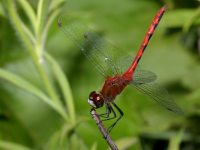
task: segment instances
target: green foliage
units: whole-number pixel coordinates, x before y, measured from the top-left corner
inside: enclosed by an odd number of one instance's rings
[[[171,137],[169,145],[168,150],[179,150],[180,144],[181,144],[181,140],[183,136],[183,131],[185,130],[181,130],[178,134],[177,132],[177,135],[176,135],[172,137]]]
[[[59,139],[68,135],[70,140],[69,132],[74,132],[74,129],[77,123],[75,113],[72,94],[71,93],[68,81],[60,67],[57,63],[45,50],[45,44],[49,28],[52,23],[58,15],[60,11],[60,8],[64,1],[58,1],[56,2],[48,0],[47,1],[39,0],[36,13],[28,1],[18,0],[20,1],[4,1],[1,6],[4,6],[5,10],[8,14],[7,16],[15,30],[19,39],[23,44],[24,48],[27,50],[30,57],[27,59],[31,59],[37,72],[39,77],[43,83],[42,86],[44,86],[43,90],[38,87],[31,82],[30,82],[16,74],[1,68],[0,74],[1,78],[13,84],[36,97],[47,104],[56,112],[60,115],[63,121],[60,125],[65,124],[70,127],[61,132],[57,137]],[[54,86],[51,78],[55,78],[61,90],[61,94],[64,95],[63,97],[65,105],[62,104],[61,98],[59,98],[58,93]],[[20,147],[13,143],[6,143],[2,141],[1,148],[8,149],[16,149],[13,147],[20,149]],[[21,6],[22,9],[28,20],[24,20],[24,18],[20,17],[17,11],[17,6]],[[62,147],[63,143],[59,141],[55,145]],[[47,67],[45,61],[47,60],[50,63]],[[51,70],[55,75],[48,74]],[[29,27],[27,24],[27,21],[31,22]],[[45,60],[44,55],[47,59]],[[40,145],[35,145],[36,146],[38,147]],[[66,141],[64,145],[68,142]]]
[[[16,150],[41,149],[55,150],[64,149],[89,149],[93,150],[107,149],[106,143],[100,134],[96,125],[90,117],[87,101],[89,92],[101,86],[103,80],[71,41],[66,38],[58,29],[57,20],[61,13],[69,23],[74,22],[92,25],[95,29],[118,47],[123,47],[119,53],[130,53],[133,57],[154,15],[162,4],[156,1],[134,0],[130,1],[112,0],[95,0],[75,0],[66,2],[62,0],[40,0],[36,1],[16,0],[1,0],[0,5],[0,66],[0,138],[0,149]],[[197,44],[199,37],[200,12],[195,1],[191,0],[189,6],[187,1],[173,0],[166,0],[168,9],[156,31],[141,61],[140,65],[157,73],[159,78],[159,82],[166,86],[175,100],[185,112],[185,116],[178,116],[162,109],[135,90],[128,88],[117,98],[116,102],[123,111],[125,115],[112,131],[111,135],[116,142],[120,149],[143,149],[147,150],[156,149],[156,146],[161,145],[161,149],[167,149],[171,150],[192,147],[192,149],[199,147],[200,103],[200,87],[199,48]],[[112,122],[105,122],[106,127]]]
[[[1,139],[0,144],[1,149],[14,150],[12,149],[19,150],[31,150],[31,149],[21,145],[12,143],[10,142],[2,141]]]

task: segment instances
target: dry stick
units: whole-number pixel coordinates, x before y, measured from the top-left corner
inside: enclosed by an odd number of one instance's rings
[[[105,139],[112,150],[118,150],[117,146],[115,144],[111,138],[109,134],[106,129],[102,123],[102,121],[101,121],[99,116],[96,112],[95,109],[91,109],[91,114],[97,125],[101,133]]]

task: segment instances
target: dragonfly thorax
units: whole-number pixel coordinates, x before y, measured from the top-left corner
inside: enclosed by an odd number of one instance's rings
[[[90,93],[89,97],[88,102],[92,107],[97,108],[102,107],[104,103],[104,101],[103,97],[101,93],[96,93],[98,92],[94,91]]]

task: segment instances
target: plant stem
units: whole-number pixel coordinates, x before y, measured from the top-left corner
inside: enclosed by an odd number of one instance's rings
[[[69,83],[65,75],[62,70],[58,64],[53,58],[52,56],[47,53],[45,53],[45,57],[52,67],[51,67],[55,75],[56,80],[57,78],[58,84],[59,84],[64,97],[65,102],[68,114],[69,114],[70,120],[73,124],[75,124],[75,120],[76,116],[75,117],[75,112],[72,94]]]
[[[11,0],[10,0],[8,1],[7,2],[8,6],[8,10],[10,17],[12,23],[19,35],[19,36],[23,42],[25,47],[28,51],[31,57],[34,64],[35,64],[36,68],[38,71],[46,88],[48,94],[55,103],[56,104],[58,108],[62,109],[62,112],[64,112],[64,108],[62,106],[61,102],[58,97],[56,92],[52,85],[49,78],[46,73],[43,65],[43,61],[41,59],[41,51],[43,51],[43,46],[41,43],[41,38],[36,38],[36,39],[35,43],[32,43],[31,40],[24,30],[23,26],[24,27],[26,27],[23,23],[18,15],[17,10],[16,12],[15,2]],[[36,21],[40,21],[40,18],[39,20]]]

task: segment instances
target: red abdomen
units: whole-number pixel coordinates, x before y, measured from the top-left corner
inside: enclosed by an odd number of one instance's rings
[[[108,77],[105,82],[101,91],[100,92],[103,96],[105,100],[106,101],[110,102],[114,100],[117,95],[120,94],[127,85],[129,82],[125,80],[124,79],[122,76],[116,76],[114,77]]]

